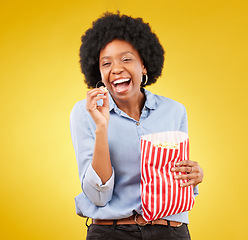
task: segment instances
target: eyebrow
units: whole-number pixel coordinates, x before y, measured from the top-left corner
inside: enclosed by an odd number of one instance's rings
[[[134,54],[133,53],[129,51],[124,51],[126,52],[122,52],[119,54],[120,56],[128,53],[132,54],[134,57]],[[107,59],[111,57],[109,56],[105,56],[101,58],[100,61],[104,59]]]

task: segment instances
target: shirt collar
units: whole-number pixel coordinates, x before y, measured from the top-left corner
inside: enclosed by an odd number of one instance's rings
[[[146,97],[145,106],[146,107],[149,109],[156,109],[157,105],[156,99],[154,94],[149,91],[145,89],[143,89]]]
[[[157,103],[155,97],[156,96],[149,91],[143,88],[142,91],[144,91],[146,97],[145,106],[146,108],[151,109],[156,109]],[[118,108],[112,97],[109,92],[109,111],[113,110],[113,108],[116,112]]]

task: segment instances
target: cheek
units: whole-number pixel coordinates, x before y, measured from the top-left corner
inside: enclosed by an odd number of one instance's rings
[[[144,69],[143,65],[142,65],[139,63],[137,63],[135,68],[138,75],[139,73],[141,76]]]
[[[100,70],[101,78],[101,79],[105,86],[106,86],[107,81],[108,77],[108,73],[107,75],[106,71],[104,71]]]
[[[137,66],[135,73],[137,80],[140,80],[140,82],[143,74],[142,73],[142,68],[139,66]]]
[[[101,79],[104,80],[105,79],[105,75],[103,71],[100,69]]]

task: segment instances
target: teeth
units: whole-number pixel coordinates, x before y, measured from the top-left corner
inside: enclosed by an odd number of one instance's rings
[[[128,78],[126,79],[119,79],[114,81],[113,84],[117,84],[129,81],[131,79]]]

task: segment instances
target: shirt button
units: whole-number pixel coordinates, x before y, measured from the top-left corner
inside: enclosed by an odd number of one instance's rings
[[[138,122],[136,122],[136,125],[139,126],[141,124]]]

